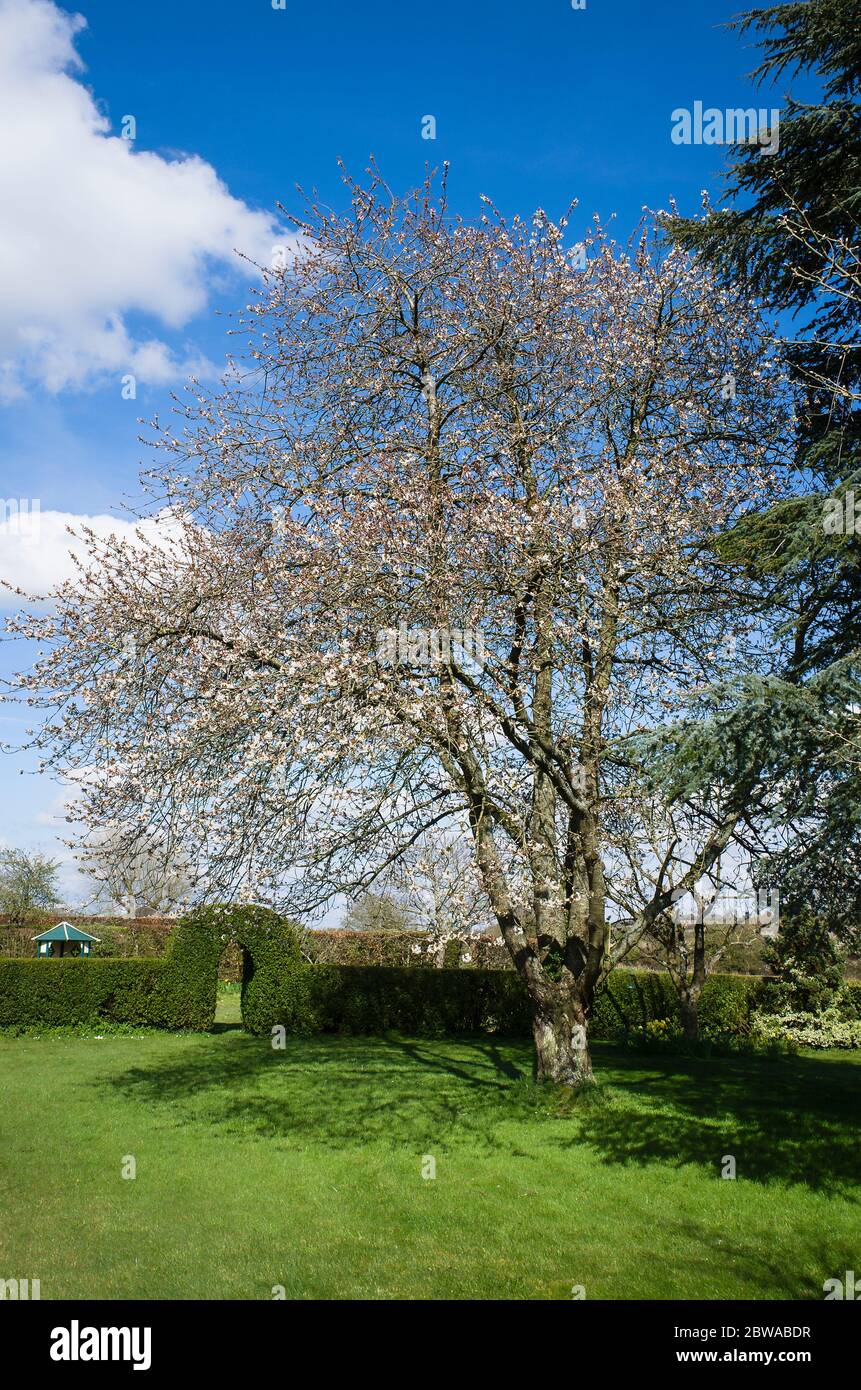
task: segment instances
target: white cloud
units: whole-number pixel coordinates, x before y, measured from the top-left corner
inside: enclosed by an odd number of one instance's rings
[[[122,540],[134,540],[136,532],[141,532],[146,541],[157,542],[162,548],[182,534],[182,529],[167,509],[142,521],[127,521],[108,515],[81,515],[53,510],[39,511],[31,510],[3,519],[0,512],[0,579],[30,595],[44,595],[77,572],[74,557],[85,558],[87,551],[80,535],[81,528],[90,528],[99,539],[113,535]],[[21,598],[0,586],[0,608],[12,609],[21,606]],[[67,528],[79,533],[73,537]]]
[[[230,266],[248,282],[251,269],[233,253],[235,248],[261,265],[270,263],[273,245],[285,241],[273,219],[232,197],[211,166],[195,156],[169,161],[114,134],[80,78],[82,66],[74,41],[86,21],[44,0],[0,0],[0,208],[0,398],[14,398],[36,382],[51,391],[88,384],[102,375],[133,373],[142,381],[163,382],[191,371],[209,373],[211,365],[193,355],[179,356],[159,339],[135,340],[127,324],[128,315],[141,310],[176,332],[207,307],[214,274]]]

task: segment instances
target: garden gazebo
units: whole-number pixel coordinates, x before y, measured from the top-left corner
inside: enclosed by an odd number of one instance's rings
[[[90,956],[92,943],[98,943],[100,939],[82,930],[67,922],[62,922],[32,939],[38,944],[38,952],[39,957]]]

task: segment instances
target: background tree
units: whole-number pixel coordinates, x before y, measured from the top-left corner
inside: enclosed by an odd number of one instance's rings
[[[26,924],[40,913],[49,909],[58,903],[57,877],[59,862],[41,853],[9,848],[0,850],[0,911],[14,924]]]
[[[762,59],[754,74],[762,80],[809,71],[822,85],[821,99],[807,104],[788,97],[781,114],[779,154],[761,159],[752,147],[736,146],[727,184],[732,205],[691,220],[672,215],[665,223],[676,243],[696,253],[723,280],[761,297],[781,318],[797,400],[797,483],[791,495],[734,525],[719,544],[720,553],[763,585],[763,603],[775,611],[778,658],[768,680],[751,677],[718,693],[710,718],[714,739],[733,742],[743,777],[759,771],[768,833],[757,836],[761,882],[779,882],[785,909],[792,914],[813,901],[845,935],[857,930],[861,917],[861,685],[858,678],[861,635],[861,504],[861,405],[861,31],[856,0],[807,0],[746,12],[734,25],[761,38]],[[696,755],[706,767],[712,757],[702,736]],[[757,735],[764,722],[773,730],[767,748]]]
[[[347,930],[381,932],[398,932],[408,930],[410,925],[404,907],[392,896],[382,893],[368,891],[352,903],[344,919],[343,925]]]
[[[774,931],[778,914],[767,907],[765,897],[750,890],[749,864],[740,856],[737,840],[746,812],[742,811],[731,842],[730,864],[724,865],[719,856],[711,866],[642,931],[637,925],[642,922],[644,906],[653,900],[669,851],[683,863],[703,833],[702,821],[708,822],[711,797],[677,797],[673,805],[656,798],[645,787],[641,794],[638,833],[619,837],[626,861],[612,876],[611,898],[621,916],[617,930],[620,960],[633,950],[638,964],[668,972],[677,993],[684,1037],[691,1042],[699,1037],[700,1000],[707,980],[734,948],[762,947],[762,930]],[[727,769],[720,769],[716,781],[727,780]],[[741,768],[734,768],[737,785],[741,780]],[[663,747],[663,733],[656,742]]]
[[[648,947],[642,955],[644,960],[668,971],[678,994],[683,1036],[689,1042],[700,1038],[700,1006],[703,990],[708,978],[719,968],[732,948],[740,945],[749,946],[759,938],[762,926],[756,911],[749,916],[737,911],[738,900],[734,897],[724,901],[725,912],[721,913],[721,899],[717,890],[710,888],[695,887],[689,895],[690,907],[678,901],[674,909],[656,922],[648,935],[655,959],[650,961]]]
[[[857,403],[861,381],[861,298],[859,294],[859,227],[861,220],[861,47],[856,0],[803,0],[745,12],[729,26],[760,37],[762,59],[752,75],[762,82],[805,72],[813,75],[823,87],[820,101],[801,102],[788,95],[781,109],[779,152],[764,158],[754,144],[734,145],[725,191],[733,206],[708,211],[702,219],[666,218],[671,237],[707,261],[721,276],[787,314],[803,329],[802,337],[785,340],[786,351],[804,393],[798,438],[799,460],[826,478],[841,479],[857,469],[859,442]]]
[[[188,900],[194,890],[194,877],[190,865],[181,852],[162,836],[151,833],[134,839],[117,830],[87,834],[78,851],[79,863],[96,887],[98,893],[120,907],[130,918],[167,915]]]
[[[379,881],[389,884],[398,901],[406,924],[413,928],[439,936],[468,937],[474,928],[497,934],[498,929],[477,869],[473,847],[463,826],[452,826],[444,831],[437,826],[427,830],[394,861],[388,872],[380,876]]]
[[[90,538],[91,563],[55,596],[52,614],[13,620],[12,632],[37,636],[46,655],[21,681],[24,696],[53,710],[39,740],[49,760],[82,783],[83,813],[90,823],[123,823],[135,834],[168,818],[196,863],[205,859],[211,895],[235,895],[253,865],[266,867],[279,900],[298,916],[369,886],[428,831],[467,823],[479,881],[533,1006],[537,1076],[576,1086],[592,1077],[586,1034],[594,993],[614,961],[606,885],[646,777],[633,736],[660,726],[727,663],[721,640],[736,626],[746,587],[715,552],[714,540],[743,512],[775,497],[785,419],[780,373],[749,303],[673,250],[660,255],[645,229],[626,251],[609,244],[598,227],[585,243],[570,242],[566,219],[506,220],[489,205],[476,227],[455,218],[432,183],[401,200],[373,173],[367,190],[350,184],[347,214],[313,204],[298,223],[302,251],[288,270],[273,272],[242,320],[248,351],[215,395],[192,389],[177,429],[163,428],[149,487],[172,516],[171,538],[160,547]],[[684,857],[670,847],[637,924],[645,929],[720,856],[744,808],[738,786],[718,780]],[[762,641],[732,659],[756,664]],[[466,644],[439,638],[457,632],[481,637]]]

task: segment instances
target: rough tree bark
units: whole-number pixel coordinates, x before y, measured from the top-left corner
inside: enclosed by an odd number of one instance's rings
[[[533,1031],[535,1047],[535,1080],[546,1081],[578,1088],[594,1080],[588,1044],[586,1012],[581,1002],[571,996],[567,989],[548,989],[541,1000],[534,1003]]]
[[[704,924],[701,920],[695,924],[690,975],[685,975],[680,978],[679,989],[679,1001],[683,1035],[686,1041],[694,1042],[699,1040],[699,1004],[706,978],[705,943],[705,931]],[[686,952],[684,962],[687,966]]]

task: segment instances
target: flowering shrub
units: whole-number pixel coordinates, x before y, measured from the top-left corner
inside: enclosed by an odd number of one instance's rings
[[[788,1042],[796,1046],[817,1049],[849,1049],[861,1047],[861,1019],[846,1018],[845,1010],[837,1003],[818,1013],[787,1010],[777,1014],[769,1014],[757,1010],[752,1017],[753,1036],[766,1041],[779,1041]]]
[[[647,1039],[664,1041],[670,1038],[680,1037],[681,1033],[677,1025],[667,1019],[651,1019],[645,1023],[644,1034]]]

